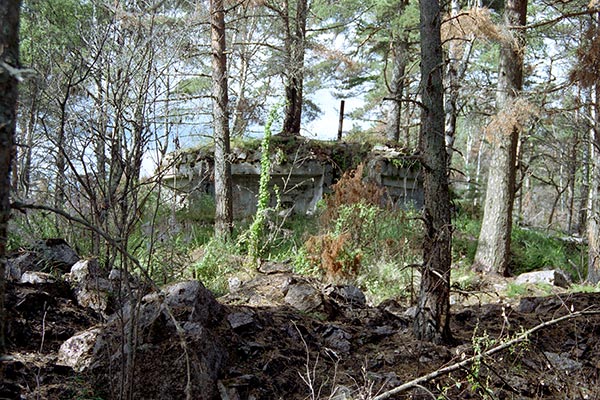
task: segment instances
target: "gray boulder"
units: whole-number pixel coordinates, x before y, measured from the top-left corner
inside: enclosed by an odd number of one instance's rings
[[[98,339],[102,331],[99,327],[95,327],[78,333],[70,338],[61,345],[58,354],[57,365],[63,365],[73,368],[76,372],[81,372],[90,367],[94,359],[95,354],[94,351]]]
[[[53,238],[37,242],[32,249],[36,254],[44,268],[48,270],[58,270],[64,272],[69,272],[71,268],[80,258],[77,254],[68,244],[64,239],[57,239]]]
[[[107,377],[111,382],[101,382],[112,387],[118,387],[120,374],[114,372],[115,366],[124,365],[131,350],[132,338],[128,337],[129,332],[135,332],[135,381],[133,398],[160,399],[182,399],[189,395],[194,399],[211,400],[217,396],[217,379],[225,365],[228,357],[224,341],[231,331],[223,306],[217,302],[210,291],[197,281],[187,281],[168,285],[157,292],[146,295],[138,302],[130,302],[112,316],[106,327],[102,336],[97,341],[98,348],[94,351],[97,362],[94,366],[94,375]]]
[[[22,274],[27,271],[41,271],[43,266],[35,252],[27,251],[11,256],[9,256],[7,260],[6,271],[6,279],[9,281],[20,281]]]
[[[20,283],[36,284],[53,283],[57,282],[56,278],[50,274],[42,272],[34,271],[26,271],[21,275],[20,279]]]
[[[300,311],[307,312],[317,309],[323,302],[321,295],[317,289],[308,284],[294,284],[289,286],[284,300],[287,304]]]
[[[102,276],[101,270],[96,259],[88,259],[76,262],[72,267],[70,273],[65,276],[66,280],[73,286],[77,302],[83,307],[88,307],[106,317],[111,309],[111,302],[113,287],[111,282]]]
[[[8,256],[5,277],[8,281],[14,281],[19,282],[23,274],[28,271],[43,272],[69,272],[70,268],[80,259],[77,253],[62,239],[49,239],[38,242],[28,250]]]
[[[553,270],[535,271],[521,274],[515,278],[515,284],[547,284],[560,287],[567,288],[570,286],[570,280],[568,276],[561,270],[557,269]]]

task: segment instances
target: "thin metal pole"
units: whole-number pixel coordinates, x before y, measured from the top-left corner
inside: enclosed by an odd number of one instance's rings
[[[342,130],[343,126],[344,112],[345,100],[341,100],[340,106],[339,121],[337,137],[337,140],[340,141],[342,140]]]

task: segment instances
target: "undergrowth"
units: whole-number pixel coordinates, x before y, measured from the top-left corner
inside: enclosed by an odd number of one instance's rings
[[[511,253],[511,270],[514,275],[537,270],[558,268],[568,273],[574,281],[581,281],[586,275],[587,249],[585,245],[569,242],[544,230],[514,226],[512,231]],[[481,224],[480,220],[472,218],[465,214],[458,214],[453,222],[455,229],[453,237],[453,261],[469,266],[473,263],[477,247],[477,240]]]
[[[363,166],[361,165],[355,170],[346,172],[333,187],[333,191],[325,200],[325,208],[319,219],[319,233],[308,236],[297,263],[303,270],[319,274],[329,281],[338,283],[347,282],[356,284],[364,290],[372,301],[379,301],[389,297],[408,296],[412,291],[412,271],[407,266],[418,262],[420,255],[420,243],[421,227],[417,213],[411,210],[403,210],[391,207],[387,194],[382,187],[363,178]]]

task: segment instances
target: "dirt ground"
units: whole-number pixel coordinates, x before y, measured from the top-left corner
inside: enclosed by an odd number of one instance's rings
[[[452,344],[436,345],[415,340],[412,333],[412,320],[405,306],[390,299],[376,307],[350,303],[332,294],[323,296],[322,305],[309,312],[300,312],[278,301],[276,291],[267,284],[282,277],[276,274],[262,279],[263,303],[248,305],[250,296],[228,296],[222,299],[234,323],[228,339],[229,364],[220,375],[219,386],[222,400],[269,399],[372,399],[395,387],[436,370],[454,364],[506,342],[540,323],[577,312],[600,310],[600,294],[566,292],[544,297],[526,297],[510,303],[498,302],[465,306],[459,303],[452,306]],[[493,355],[390,397],[399,399],[600,399],[600,314],[590,313],[539,329],[525,340]],[[100,317],[91,311],[77,306],[65,287],[13,284],[8,286],[9,353],[2,361],[4,378],[0,386],[0,399],[102,399],[102,388],[94,387],[90,376],[56,365],[56,352],[61,343],[75,333],[100,322]],[[181,370],[163,371],[166,379],[176,379]]]

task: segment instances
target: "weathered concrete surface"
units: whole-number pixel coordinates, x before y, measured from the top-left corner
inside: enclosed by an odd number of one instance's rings
[[[367,178],[387,188],[389,199],[399,206],[413,205],[421,208],[423,201],[422,178],[418,162],[404,154],[399,150],[384,146],[370,147],[366,145],[346,143],[334,143],[303,139],[289,139],[274,138],[271,147],[271,192],[275,192],[274,186],[278,187],[280,206],[299,214],[310,214],[314,212],[318,203],[345,171],[356,168],[358,164],[364,163]],[[163,164],[164,180],[177,194],[190,209],[199,208],[208,196],[214,196],[213,172],[213,155],[209,148],[183,150],[169,155]],[[255,214],[259,184],[261,151],[258,146],[253,149],[247,148],[232,148],[232,172],[234,215],[237,219]],[[272,206],[276,206],[277,196],[271,196]]]

